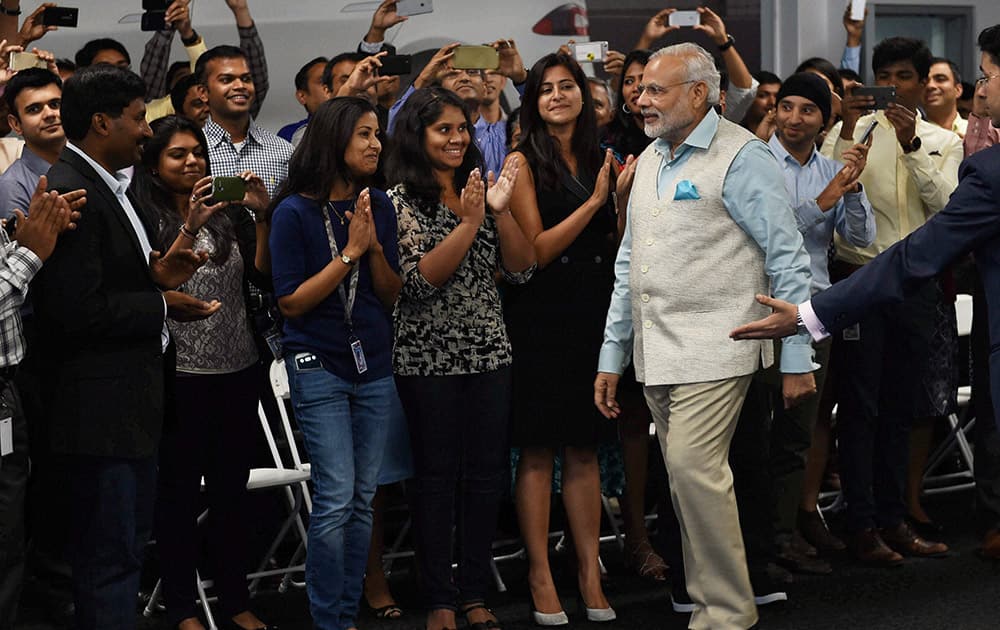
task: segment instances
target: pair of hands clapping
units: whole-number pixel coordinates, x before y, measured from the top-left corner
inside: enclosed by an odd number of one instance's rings
[[[505,164],[498,178],[490,171],[485,183],[478,168],[474,169],[469,176],[460,198],[460,211],[455,212],[463,222],[472,224],[478,227],[485,220],[485,211],[487,205],[495,216],[508,212],[511,198],[519,169],[517,160],[509,159]]]

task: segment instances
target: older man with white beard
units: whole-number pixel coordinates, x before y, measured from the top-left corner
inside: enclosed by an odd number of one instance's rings
[[[689,628],[727,630],[751,628],[757,620],[727,456],[737,420],[753,372],[773,362],[772,347],[765,343],[735,344],[727,337],[732,327],[768,313],[752,299],[757,294],[798,296],[803,302],[810,294],[809,262],[778,164],[766,145],[740,126],[720,118],[711,107],[719,101],[719,74],[711,56],[698,45],[683,43],[656,51],[643,72],[640,101],[647,136],[658,138],[626,171],[625,181],[634,175],[628,197],[627,225],[616,263],[616,278],[595,385],[595,404],[609,419],[619,414],[616,385],[631,355],[657,428],[670,481],[672,499],[681,527],[687,591],[695,605]],[[781,360],[786,398],[792,404],[814,393],[812,354],[808,334],[785,338]]]

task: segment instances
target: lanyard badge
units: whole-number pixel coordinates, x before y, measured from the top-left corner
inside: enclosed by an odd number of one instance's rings
[[[338,292],[344,311],[344,320],[349,332],[349,343],[357,370],[359,374],[365,373],[368,368],[360,339],[354,334],[353,327],[352,313],[357,294],[357,289],[360,273],[359,266],[355,266],[348,272],[347,283],[349,288],[345,289],[343,280],[338,287]],[[329,208],[325,209],[323,213],[325,228],[333,260],[339,257],[340,253],[335,240],[332,224],[328,210],[332,210],[332,202],[328,202]]]

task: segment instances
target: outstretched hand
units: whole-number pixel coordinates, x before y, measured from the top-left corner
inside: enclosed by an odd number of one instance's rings
[[[758,294],[756,298],[757,302],[772,308],[772,314],[760,320],[743,325],[730,332],[730,338],[737,340],[764,339],[779,339],[795,334],[797,330],[797,324],[798,306],[791,303],[764,295]]]

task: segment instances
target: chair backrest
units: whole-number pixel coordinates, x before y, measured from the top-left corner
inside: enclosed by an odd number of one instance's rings
[[[956,296],[955,309],[956,315],[958,336],[962,337],[971,335],[973,313],[973,299],[971,295],[965,294],[959,294]]]
[[[284,361],[276,360],[271,363],[269,371],[269,378],[280,418],[282,430],[292,462],[292,467],[297,470],[307,470],[308,466],[302,460],[292,428],[288,412],[290,397],[290,389]],[[268,428],[266,431],[269,436],[269,446],[276,461],[281,461],[280,454]],[[312,509],[311,497],[307,485],[303,483],[303,496],[308,512]],[[262,423],[268,424],[262,405],[259,410]]]

